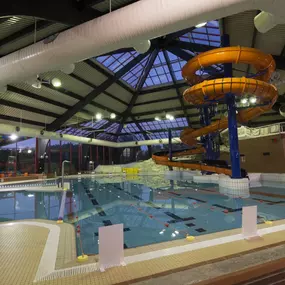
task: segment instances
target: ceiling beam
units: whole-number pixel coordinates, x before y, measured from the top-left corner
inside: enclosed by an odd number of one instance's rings
[[[187,33],[191,32],[196,28],[194,27],[189,27],[191,28],[187,28],[170,34],[166,35],[163,41],[163,46],[165,47],[171,43],[172,41],[177,39],[181,36],[182,36]]]
[[[174,40],[170,42],[166,48],[171,47],[176,47],[182,49],[188,50],[194,52],[205,52],[213,49],[217,47],[214,47],[207,45],[200,44],[188,42],[176,40]]]
[[[2,105],[15,108],[22,110],[31,112],[47,116],[55,118],[59,117],[59,115],[53,112],[47,111],[42,109],[38,109],[34,107],[29,106],[20,104],[15,102],[9,101],[2,99],[0,99],[0,105]]]
[[[104,68],[100,66],[99,67],[99,63],[97,64],[92,61],[93,60],[88,59],[84,61],[87,64],[91,67],[93,68],[104,75],[108,78],[111,78],[113,75]],[[119,80],[115,83],[117,84],[124,89],[129,92],[129,93],[134,94],[134,90],[131,88],[126,84],[125,84]]]
[[[174,46],[171,46],[167,47],[168,52],[169,51],[178,57],[179,57],[187,62],[193,58],[194,58],[194,56],[188,53],[182,49],[179,48]],[[211,66],[209,66],[202,69],[204,70],[212,75],[220,74],[220,71],[217,69]]]
[[[174,100],[177,100],[178,97],[176,96],[172,96],[174,97],[168,97],[154,100],[138,103],[137,103],[133,106],[137,107],[135,106],[141,106],[157,103],[161,103]],[[181,96],[180,96],[181,98],[183,97]]]
[[[88,81],[77,75],[73,73],[72,73],[68,75],[75,79],[94,89],[96,89],[98,86]],[[109,92],[106,91],[102,92],[102,93],[115,100],[126,106],[128,106],[128,104],[124,101],[119,98],[116,97]]]
[[[93,9],[82,5],[83,1],[69,0],[49,0],[48,4],[43,0],[29,0],[29,4],[27,5],[26,1],[20,0],[14,0],[10,1],[6,1],[1,4],[0,16],[14,15],[29,16],[49,20],[53,22],[61,23],[73,26],[78,25],[102,15],[102,13],[97,11]]]
[[[71,106],[68,105],[51,99],[37,95],[37,94],[25,90],[9,85],[7,87],[7,91],[11,91],[12,92],[17,93],[26,97],[41,101],[46,103],[54,105],[62,108],[69,109]]]
[[[168,55],[166,51],[164,49],[163,53],[166,60],[167,65],[170,72],[171,78],[173,82],[177,96],[178,99],[180,103],[181,107],[183,111],[183,113],[187,121],[189,128],[191,125],[191,123],[188,116],[187,112],[185,108],[185,104],[184,103],[182,94],[181,94],[179,89],[176,84],[177,83],[176,80],[172,66],[170,63],[170,60]]]
[[[144,95],[159,92],[174,89],[176,88],[171,84],[172,85],[168,85],[156,87],[150,89],[146,88],[140,91],[139,94],[140,95]],[[189,87],[189,84],[188,84],[184,81],[180,82],[177,82],[176,87],[180,88],[185,87]]]
[[[47,130],[52,131],[57,129],[78,112],[91,102],[98,96],[107,89],[113,84],[117,82],[120,78],[130,70],[139,62],[146,57],[149,53],[148,51],[147,53],[138,55],[138,56],[128,63],[123,67],[116,73],[111,77],[110,77],[102,83],[95,89],[93,90],[80,101],[76,103],[73,107],[68,110],[60,117],[51,123],[47,128]]]
[[[138,122],[136,120],[132,115],[131,117],[134,122],[136,126],[140,131],[140,134],[141,132],[145,140],[149,140],[150,139],[149,137]]]
[[[10,85],[7,86],[7,91],[8,91],[25,96],[25,97],[37,100],[43,102],[60,107],[68,110],[71,106],[45,97],[37,95],[37,94],[21,89]],[[89,112],[90,111],[84,110],[82,110],[81,112],[87,115],[94,115]],[[45,86],[47,87],[46,84]]]
[[[135,50],[135,49],[131,47],[126,47],[128,48],[123,48],[116,50],[100,55],[100,57],[103,56],[109,56],[118,54],[130,52],[134,52]]]
[[[38,126],[45,127],[45,124],[37,121],[34,121],[26,119],[22,119],[6,115],[4,115],[0,114],[0,119],[16,122],[18,122],[20,127],[21,122],[22,123],[24,123],[33,125]]]
[[[139,80],[136,87],[136,92],[132,97],[129,103],[129,105],[122,115],[122,120],[121,118],[120,124],[117,130],[116,134],[119,134],[121,131],[124,125],[124,124],[130,115],[134,105],[136,102],[139,95],[139,93],[143,86],[147,77],[148,77],[150,71],[159,52],[159,50],[157,49],[152,50],[152,51],[147,63]]]
[[[0,40],[0,46],[3,46],[18,40],[18,39],[26,37],[34,33],[35,31],[35,24],[34,24],[27,26],[27,27],[16,32]],[[43,20],[39,20],[36,25],[37,29],[37,32],[41,31],[41,30],[46,28],[53,24],[54,23]]]

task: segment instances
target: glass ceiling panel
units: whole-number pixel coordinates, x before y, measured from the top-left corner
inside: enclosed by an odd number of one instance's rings
[[[98,139],[110,141],[116,141],[117,139],[117,137],[116,136],[104,133],[100,133],[96,138]]]
[[[122,77],[123,82],[124,81],[134,88],[136,88],[137,84],[143,73],[145,67],[148,61],[149,57],[148,55],[146,58],[145,58],[134,67]]]
[[[135,51],[131,51],[133,52],[128,52],[115,54],[102,56],[96,57],[96,60],[110,70],[115,73],[128,63],[139,54]]]
[[[136,125],[135,123],[133,123],[125,125],[121,132],[122,133],[131,133],[138,132],[140,131]]]
[[[105,129],[105,132],[110,133],[116,133],[117,129],[118,129],[119,125],[118,123],[115,123],[113,124],[109,127]]]
[[[134,141],[141,141],[145,140],[144,136],[141,134],[136,134],[134,135],[123,135],[118,137],[118,142]]]
[[[194,29],[193,31],[185,34],[179,38],[182,41],[212,46],[217,47],[221,46],[221,39],[220,34],[219,23],[216,19],[215,21],[210,21],[203,27]]]
[[[183,67],[186,63],[186,61],[178,57],[170,52],[167,51],[168,56],[169,58],[170,64],[172,68],[175,78],[178,81],[183,80],[182,73],[181,71]]]
[[[143,129],[143,130],[151,132],[153,130],[163,130],[182,127],[186,127],[188,126],[186,118],[182,117],[184,118],[177,118],[174,120],[165,120],[157,121],[141,122],[140,125]]]
[[[91,121],[87,122],[81,125],[83,126],[95,129],[99,129],[104,125],[108,123],[108,121],[103,119],[104,120],[97,120],[99,121],[94,120],[93,122]]]
[[[157,56],[143,86],[144,88],[152,86],[161,85],[168,83],[173,83],[170,73],[163,51],[160,51]]]

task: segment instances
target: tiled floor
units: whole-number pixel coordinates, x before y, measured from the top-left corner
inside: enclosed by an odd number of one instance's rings
[[[36,274],[38,267],[46,242],[49,231],[45,228],[32,226],[21,225],[14,226],[0,227],[0,255],[1,259],[0,274],[0,285],[21,285],[32,284]]]
[[[209,261],[218,260],[222,261],[234,255],[239,255],[248,251],[259,249],[263,249],[274,244],[285,243],[285,238],[284,231],[265,235],[261,240],[249,241],[241,240],[225,244],[182,253],[129,264],[125,267],[112,268],[103,273],[97,272],[86,273],[47,281],[37,282],[40,284],[72,284],[100,284],[104,285],[113,284],[129,284],[133,282],[176,272],[203,265]],[[0,285],[31,285],[35,277],[46,242],[49,230],[45,228],[15,223],[11,226],[7,222],[5,227],[0,226],[0,254],[1,258],[0,277]],[[60,234],[58,250],[56,262],[56,269],[69,267],[73,265],[79,265],[74,262],[75,258],[75,238],[72,226],[65,224],[60,225]],[[181,245],[190,244],[184,240],[178,240],[134,249],[129,249],[125,251],[126,256],[132,256],[143,253]],[[228,231],[211,235],[199,236],[195,242],[204,241],[210,239],[214,239],[229,235],[237,234],[239,230]],[[277,221],[274,225],[282,224],[285,221]],[[94,262],[96,255],[89,259]],[[50,224],[56,224],[53,222],[41,221]],[[261,225],[258,227],[265,227],[265,225]]]

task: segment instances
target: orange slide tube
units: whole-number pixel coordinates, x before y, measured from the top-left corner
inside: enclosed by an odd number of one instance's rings
[[[218,48],[201,54],[190,60],[182,69],[182,76],[191,84],[197,84],[185,90],[183,96],[186,101],[195,105],[204,105],[223,98],[228,93],[232,93],[240,97],[246,93],[257,97],[257,104],[265,104],[264,106],[258,107],[252,107],[238,112],[237,117],[238,122],[242,124],[259,116],[263,113],[270,110],[276,101],[278,96],[276,87],[268,83],[269,80],[276,67],[273,57],[256,49],[241,47],[236,47]],[[196,71],[202,68],[216,64],[223,64],[225,63],[240,63],[253,65],[259,75],[255,79],[242,77],[240,78],[223,78],[212,80],[205,80],[200,76],[196,75]],[[197,138],[208,134],[214,132],[228,128],[228,118],[222,118],[208,126],[195,130],[188,128],[184,129],[180,136],[183,143],[188,145],[193,148],[184,152],[174,154],[173,156],[180,156],[205,152],[204,148],[197,144]],[[231,170],[227,168],[223,168],[195,163],[188,163],[181,161],[169,161],[167,156],[154,155],[152,157],[157,164],[183,168],[194,169],[231,175]]]

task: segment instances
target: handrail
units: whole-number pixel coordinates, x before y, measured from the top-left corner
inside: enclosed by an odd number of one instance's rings
[[[65,159],[62,163],[62,187],[64,190],[64,167],[65,163],[70,163],[70,161],[66,160]]]

